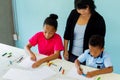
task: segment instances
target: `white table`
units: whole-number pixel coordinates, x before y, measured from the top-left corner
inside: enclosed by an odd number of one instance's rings
[[[28,56],[24,50],[25,49],[22,49],[11,46],[0,43],[0,80],[7,80],[2,78],[2,77],[9,69],[13,68],[17,68],[24,69],[20,67],[17,62],[17,59],[21,56],[25,58],[24,59]],[[54,69],[54,72],[55,70],[57,74],[54,76],[48,79],[44,79],[47,80],[79,80],[77,79],[66,76],[67,74],[72,68],[73,67],[75,66],[74,63],[69,62],[64,60],[57,59],[52,61],[52,62],[58,66],[51,65],[50,68]],[[120,75],[115,73],[108,73],[110,74],[105,74],[94,77],[94,80],[97,80],[98,77],[101,77],[101,80],[120,80]],[[81,68],[82,66],[83,70],[95,70],[95,69],[90,67],[84,66],[82,64]],[[65,73],[63,74],[62,75],[60,71],[59,73],[59,69],[61,65],[63,69],[64,67]],[[12,56],[8,58],[8,55],[2,56],[4,53],[12,53]],[[11,64],[10,65],[10,61],[14,61],[12,60],[16,60],[16,61]],[[42,64],[39,68],[43,66],[46,66],[46,63]],[[59,78],[61,79],[58,79]]]
[[[14,61],[11,65],[10,62],[11,61],[16,60],[17,61],[22,55],[22,57],[26,57],[27,55],[23,49],[18,48],[11,46],[0,43],[0,80],[3,80],[2,77],[9,69],[13,67],[18,67],[16,66],[18,63]],[[12,56],[10,57],[8,57],[9,55],[10,52]],[[7,53],[6,55],[2,56],[3,54]]]

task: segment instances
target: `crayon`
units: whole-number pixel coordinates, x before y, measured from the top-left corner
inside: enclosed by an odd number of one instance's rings
[[[9,55],[8,58],[12,56],[13,55]]]
[[[12,61],[10,61],[9,62],[12,66]]]
[[[17,62],[21,62],[23,58],[22,56]]]
[[[13,54],[11,53],[10,51],[9,55]]]
[[[1,56],[4,56],[8,53],[5,53]]]
[[[22,56],[19,60],[20,63],[23,58]]]
[[[59,72],[61,71],[62,67],[60,67]]]
[[[48,62],[47,65],[50,66],[52,65],[50,64],[54,64],[52,62]]]
[[[22,56],[19,60],[20,63],[23,58]]]
[[[52,65],[57,66],[56,64],[52,63]]]
[[[64,74],[65,70],[63,68],[62,70],[62,74]]]
[[[86,77],[86,74],[83,73],[82,75]]]
[[[50,66],[52,65],[57,66],[57,65],[52,62],[47,62],[47,65]]]
[[[101,78],[102,77],[98,77],[97,80],[100,80]]]

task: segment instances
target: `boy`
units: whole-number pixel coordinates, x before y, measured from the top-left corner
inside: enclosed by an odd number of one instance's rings
[[[86,51],[75,60],[75,65],[77,69],[78,74],[81,74],[79,75],[83,74],[83,72],[80,66],[80,63],[84,62],[85,61],[86,61],[86,65],[92,67],[97,68],[100,70],[96,70],[89,72],[87,72],[86,77],[92,77],[100,74],[111,73],[113,70],[112,64],[108,55],[104,50],[104,38],[102,36],[98,35],[94,35],[90,38],[89,43],[89,48],[88,50],[84,50]]]

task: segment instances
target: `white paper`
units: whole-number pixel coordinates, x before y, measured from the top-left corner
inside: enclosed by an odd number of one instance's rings
[[[52,80],[79,80],[74,78],[63,76],[65,77],[58,77],[55,79]]]
[[[49,68],[50,67],[45,66],[37,70],[27,70],[17,69],[13,68],[8,71],[3,77],[3,78],[13,80],[41,80],[46,79],[50,77],[51,77],[57,73]]]
[[[19,63],[20,66],[26,68],[32,68],[32,64],[36,61],[33,61],[29,58],[31,57],[29,57],[25,58],[24,60],[21,60],[23,61]]]
[[[79,80],[95,80],[92,78],[88,78],[82,75],[79,75],[77,72],[76,68],[74,66],[66,75],[66,76],[78,79]]]
[[[22,60],[22,62],[19,63],[19,66],[23,67],[23,68],[27,68],[28,69],[29,68],[29,69],[32,69],[32,65],[35,61],[33,61],[30,59],[30,57],[26,57],[26,58]],[[37,57],[37,60],[42,59],[43,58],[43,56],[39,56],[39,57]],[[44,56],[45,57],[45,56]]]

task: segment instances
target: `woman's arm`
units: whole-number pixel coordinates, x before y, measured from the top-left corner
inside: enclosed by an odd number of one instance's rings
[[[69,58],[68,47],[68,40],[65,40],[64,38],[64,51],[63,55],[66,60],[70,59]]]

